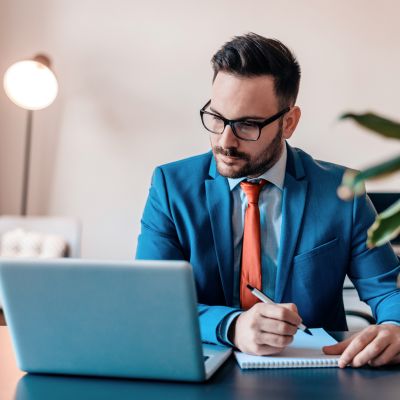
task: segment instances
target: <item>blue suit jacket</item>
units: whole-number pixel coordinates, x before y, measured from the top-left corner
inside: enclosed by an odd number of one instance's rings
[[[342,201],[335,195],[345,169],[340,166],[315,160],[305,152],[287,145],[288,155],[282,203],[282,230],[279,251],[275,298],[275,302],[292,302],[296,304],[304,323],[310,327],[323,327],[330,330],[343,330],[347,329],[342,297],[343,281],[347,273],[357,289],[361,299],[369,304],[378,323],[388,320],[400,321],[400,291],[396,287],[396,278],[400,269],[397,258],[389,244],[369,251],[365,244],[368,227],[374,222],[375,212],[369,199],[365,195],[348,202]],[[193,265],[199,303],[200,327],[203,341],[218,343],[217,330],[222,319],[232,311],[233,280],[232,200],[227,179],[218,173],[212,152],[172,163],[156,168],[142,219],[142,228],[139,236],[136,258],[141,259],[156,259],[187,260]]]

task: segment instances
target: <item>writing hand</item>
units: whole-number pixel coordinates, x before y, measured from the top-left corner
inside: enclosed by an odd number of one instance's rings
[[[231,324],[230,339],[240,351],[256,355],[267,355],[276,354],[280,352],[293,341],[293,335],[296,333],[298,325],[302,322],[298,313],[296,305],[291,303],[277,305],[273,304],[257,303],[247,311],[243,313]]]

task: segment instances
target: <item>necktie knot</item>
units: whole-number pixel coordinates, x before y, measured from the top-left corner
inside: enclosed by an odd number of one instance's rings
[[[258,204],[260,192],[262,188],[267,182],[266,180],[262,179],[258,182],[251,182],[243,181],[239,184],[246,195],[249,204]]]

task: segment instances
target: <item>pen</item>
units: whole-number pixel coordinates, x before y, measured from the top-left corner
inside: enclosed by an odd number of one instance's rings
[[[247,288],[250,290],[253,295],[263,302],[269,304],[276,304],[275,302],[268,297],[263,293],[257,289],[248,284],[247,283]],[[302,323],[298,326],[298,330],[299,329],[310,335],[312,335],[311,331],[303,324]]]

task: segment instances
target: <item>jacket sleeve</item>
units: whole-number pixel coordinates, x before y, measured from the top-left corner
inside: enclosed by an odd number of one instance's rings
[[[138,240],[136,252],[136,259],[148,259],[153,260],[157,259],[174,260],[185,260],[182,247],[179,242],[177,231],[170,209],[168,194],[166,189],[165,178],[162,170],[159,166],[153,173],[151,185],[141,221],[141,231]]]
[[[171,212],[170,200],[164,174],[162,168],[158,167],[154,172],[148,197],[143,214],[141,222],[141,230],[138,240],[136,252],[136,259],[159,260],[183,260],[190,261],[185,256],[185,252],[180,243],[178,235],[178,230],[175,224],[173,216]],[[202,341],[217,344],[225,344],[219,332],[222,319],[238,309],[222,306],[210,306],[199,303],[198,307],[201,335]]]
[[[349,277],[353,282],[357,290],[361,300],[369,304],[377,323],[381,323],[385,321],[393,321],[400,322],[400,290],[396,285],[397,276],[400,272],[399,261],[390,244],[368,249],[366,245],[367,235],[368,228],[373,224],[376,214],[373,206],[368,196],[365,194],[354,199],[353,208],[353,222],[351,255]]]

